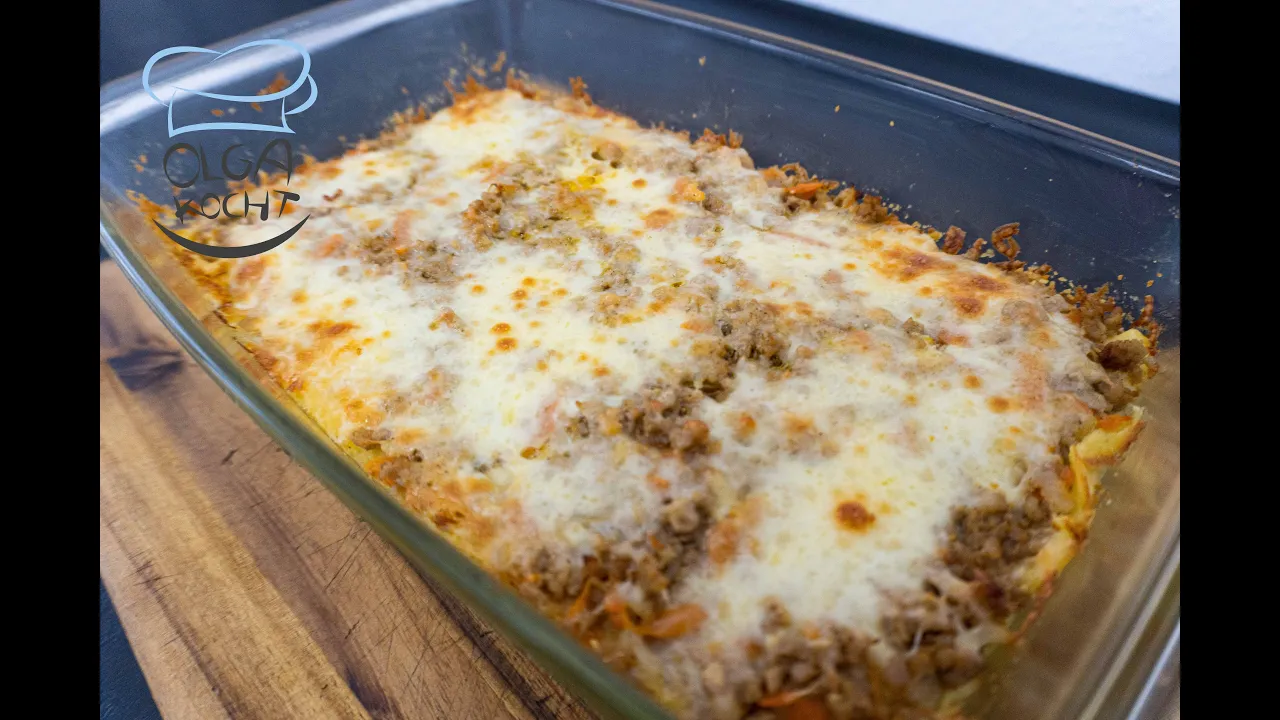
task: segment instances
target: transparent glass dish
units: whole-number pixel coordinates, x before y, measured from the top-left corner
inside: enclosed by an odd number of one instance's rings
[[[339,154],[350,140],[377,134],[388,116],[426,98],[431,109],[445,103],[442,82],[504,51],[508,65],[557,83],[582,75],[599,105],[677,129],[742,132],[756,163],[799,162],[816,175],[846,180],[900,205],[906,218],[942,228],[955,224],[978,236],[1005,222],[1020,221],[1025,260],[1049,263],[1066,277],[1092,288],[1108,281],[1131,309],[1150,293],[1163,326],[1160,373],[1144,390],[1149,427],[1106,483],[1107,491],[1086,548],[1059,579],[1055,593],[1017,647],[996,652],[990,677],[965,707],[972,717],[1065,720],[1153,716],[1159,709],[1161,677],[1177,670],[1179,626],[1180,470],[1180,172],[1178,163],[1007,105],[854,57],[707,17],[636,0],[356,0],[326,7],[220,44],[226,50],[252,39],[284,38],[308,48],[320,94],[313,108],[288,120],[303,150],[321,159]],[[127,193],[132,190],[159,200],[174,195],[157,162],[168,145],[164,107],[147,95],[137,74],[103,87],[100,114],[101,240],[148,304],[224,390],[292,455],[427,575],[454,593],[605,717],[662,718],[667,715],[641,692],[463,556],[372,482],[269,378],[214,311],[214,302],[190,279]],[[244,52],[212,74],[205,58],[178,58],[156,65],[151,81],[247,95],[269,84],[282,68],[280,56],[266,50]],[[145,167],[135,164],[146,153],[158,155]]]

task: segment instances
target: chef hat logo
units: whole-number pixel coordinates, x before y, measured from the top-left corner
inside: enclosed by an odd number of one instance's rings
[[[314,79],[310,77],[311,58],[306,50],[296,43],[284,40],[269,39],[249,42],[223,52],[192,46],[176,46],[158,52],[150,58],[143,70],[143,87],[152,98],[168,108],[167,119],[169,137],[201,130],[237,130],[294,133],[288,125],[288,116],[302,113],[315,102],[318,91]],[[287,87],[270,93],[250,95],[237,95],[207,92],[177,85],[167,86],[161,91],[169,93],[166,100],[152,88],[150,76],[155,63],[167,57],[187,53],[198,53],[212,55],[211,63],[250,47],[274,47],[284,48],[302,59],[302,69],[298,79]],[[279,123],[231,122],[206,122],[174,126],[174,106],[185,96],[195,96],[232,103],[255,104],[269,117],[279,116]],[[286,100],[305,85],[309,85],[309,95],[302,103],[290,109],[286,107]]]

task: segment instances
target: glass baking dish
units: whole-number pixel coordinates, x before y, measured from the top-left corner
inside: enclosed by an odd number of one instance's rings
[[[818,176],[846,180],[901,206],[904,217],[942,228],[954,224],[980,235],[1009,220],[1021,222],[1024,259],[1049,263],[1067,277],[1092,288],[1107,281],[1134,311],[1150,293],[1162,325],[1161,373],[1144,388],[1149,427],[1110,479],[1088,545],[1058,580],[1056,591],[1016,648],[996,652],[989,679],[965,706],[972,717],[1082,719],[1154,716],[1178,657],[1180,512],[1180,171],[1178,163],[1007,105],[854,57],[708,17],[635,0],[359,0],[338,3],[214,46],[221,51],[261,38],[289,39],[308,49],[320,95],[308,112],[288,118],[299,149],[322,159],[336,155],[353,139],[376,135],[389,115],[423,101],[431,110],[448,102],[441,83],[498,59],[532,75],[561,83],[580,74],[598,103],[648,122],[693,132],[739,130],[757,163],[799,162]],[[214,311],[214,304],[185,273],[127,193],[162,199],[174,195],[157,161],[168,145],[164,107],[144,92],[139,74],[103,87],[100,114],[101,239],[142,296],[198,362],[273,438],[427,575],[462,599],[605,717],[666,718],[659,707],[412,516],[332,443],[269,378]],[[240,52],[211,72],[206,59],[191,56],[162,62],[151,73],[152,86],[171,84],[230,94],[253,94],[285,67],[277,47]],[[483,83],[501,83],[500,73],[488,73]]]

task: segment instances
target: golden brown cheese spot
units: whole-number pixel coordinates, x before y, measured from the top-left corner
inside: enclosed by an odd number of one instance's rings
[[[432,330],[436,330],[443,325],[460,332],[463,330],[461,319],[450,309],[445,309],[428,327]]]
[[[864,531],[874,523],[876,516],[872,513],[860,502],[854,500],[842,501],[837,505],[835,513],[836,522],[841,528],[852,531]]]
[[[499,176],[508,164],[493,156],[486,156],[466,169],[468,173],[475,174],[482,170],[493,170],[493,173],[486,173],[484,180],[491,180]]]
[[[761,519],[763,512],[761,497],[752,496],[731,508],[724,518],[713,525],[707,533],[707,555],[714,565],[721,566],[737,554],[744,533]]]
[[[798,434],[811,432],[814,428],[814,424],[812,419],[807,417],[790,413],[784,413],[783,425],[786,432],[790,434]]]
[[[643,178],[638,178],[632,182],[632,186],[636,188],[642,188],[647,185],[647,181]]]
[[[987,399],[987,404],[990,410],[997,413],[1002,413],[1007,411],[1011,408],[1012,404],[1009,399],[999,396],[995,396]]]
[[[522,288],[518,288],[518,289],[512,292],[511,295],[512,299],[519,301],[527,299],[528,295],[528,292]]]
[[[977,389],[981,387],[982,383],[981,379],[974,375],[970,374],[965,376],[963,380],[964,387],[971,389]]]
[[[951,301],[957,312],[963,316],[971,318],[976,318],[981,316],[985,309],[985,301],[976,297],[966,296],[952,297]]]
[[[699,188],[696,182],[687,177],[682,176],[676,179],[674,186],[674,192],[669,198],[671,202],[676,203],[680,202],[697,203],[702,203],[706,197],[705,193]]]
[[[956,283],[957,287],[979,293],[994,294],[998,294],[1007,291],[1009,287],[1007,283],[985,275],[966,273],[961,281]]]
[[[615,293],[609,292],[604,292],[597,300],[597,309],[603,313],[607,313],[622,304],[623,298]]]
[[[537,285],[537,279],[530,277],[526,277],[522,279],[522,285],[530,287]]]
[[[732,558],[736,553],[741,530],[739,518],[729,516],[717,523],[708,531],[707,540],[707,550],[709,559],[716,565],[722,565]]]
[[[667,208],[659,208],[643,216],[644,225],[651,229],[659,229],[667,225],[673,221],[675,217],[674,212]]]
[[[495,346],[498,350],[504,352],[512,350],[516,348],[518,344],[516,338],[504,337],[498,340]]]
[[[308,330],[320,338],[329,338],[336,337],[347,332],[355,327],[352,323],[346,322],[333,323],[332,321],[325,320],[321,320],[312,323],[307,326]]]
[[[740,413],[731,418],[734,438],[741,442],[746,442],[754,433],[757,426],[755,420],[750,414],[744,413]]]
[[[818,429],[812,418],[790,413],[783,413],[783,425],[785,437],[785,447],[789,452],[800,453],[816,450],[826,457],[834,456],[838,451],[838,445],[831,439],[824,436],[823,432]]]
[[[968,340],[967,336],[945,330],[940,330],[937,334],[937,339],[944,344],[964,347],[968,345]]]
[[[384,413],[376,408],[371,407],[362,400],[358,398],[343,404],[343,414],[354,424],[365,426],[374,426],[382,422],[385,417]]]
[[[500,322],[491,327],[491,333],[496,334],[505,334],[511,332],[511,327],[508,323]]]
[[[650,473],[646,478],[647,483],[652,487],[660,491],[670,489],[670,481],[660,476]]]
[[[523,449],[520,454],[522,458],[527,459],[532,459],[537,455],[538,449],[530,446]]]
[[[298,290],[293,293],[291,297],[292,302],[301,304],[307,302],[308,298],[307,293],[303,290]]]
[[[1058,343],[1047,329],[1041,328],[1030,334],[1029,341],[1034,345],[1041,348],[1050,349],[1058,347]]]
[[[263,258],[253,258],[242,262],[238,264],[233,274],[235,281],[240,284],[250,286],[255,284],[262,278],[265,271],[266,263]]]
[[[879,253],[884,262],[877,264],[877,269],[883,274],[891,278],[905,282],[913,280],[925,274],[945,269],[949,265],[947,261],[928,253],[909,249],[899,245],[895,245]]]
[[[342,305],[345,308],[349,308],[355,305],[357,301],[354,297],[348,297],[343,300]]]
[[[477,284],[472,286],[471,291],[472,293],[477,295],[485,293],[485,288],[482,284]]]
[[[681,328],[696,333],[709,333],[715,328],[710,319],[702,317],[695,317],[686,321],[680,325]]]

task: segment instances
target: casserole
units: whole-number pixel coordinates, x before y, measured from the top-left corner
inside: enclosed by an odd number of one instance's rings
[[[1096,286],[1103,278],[1090,275],[1091,248],[1099,255],[1096,265],[1130,278],[1132,295],[1156,294],[1168,348],[1177,344],[1177,167],[1095,138],[1073,135],[1046,121],[989,105],[942,88],[862,63],[772,39],[773,55],[760,49],[762,36],[712,23],[705,27],[657,20],[653,7],[564,3],[500,4],[466,3],[441,7],[414,5],[376,7],[339,6],[354,15],[321,14],[263,34],[291,37],[312,49],[319,74],[325,52],[394,48],[396,36],[424,30],[441,40],[399,63],[380,62],[387,80],[336,89],[332,105],[322,100],[295,124],[310,153],[327,158],[339,147],[333,107],[354,108],[341,131],[373,135],[381,117],[404,103],[401,80],[420,97],[458,66],[460,34],[491,26],[496,35],[486,43],[469,34],[467,54],[493,56],[504,50],[522,68],[554,78],[576,71],[571,57],[552,54],[548,21],[559,20],[575,51],[605,57],[609,28],[622,20],[665,29],[662,40],[672,59],[671,82],[691,76],[695,97],[684,119],[672,93],[653,86],[654,78],[589,76],[606,102],[652,122],[700,123],[714,107],[748,135],[757,158],[775,149],[823,176],[849,178],[878,189],[907,210],[918,204],[927,212],[964,194],[976,202],[957,205],[957,225],[991,228],[1012,217],[1044,234],[1034,247],[1068,277]],[[154,112],[125,87],[103,91],[103,224],[108,246],[189,348],[278,438],[431,575],[438,577],[513,635],[583,696],[607,710],[644,713],[655,709],[471,568],[438,539],[381,498],[284,397],[268,400],[273,388],[249,376],[259,370],[249,357],[239,367],[227,360],[237,349],[237,335],[204,306],[181,269],[165,263],[163,248],[149,246],[138,215],[123,200],[123,190],[144,187],[149,175],[134,171],[130,158],[154,145]],[[1177,597],[1148,592],[1177,584],[1166,561],[1176,562],[1177,460],[1143,483],[1125,484],[1126,472],[1145,451],[1140,441],[1112,482],[1113,507],[1130,503],[1108,521],[1105,507],[1096,527],[1094,551],[1109,545],[1105,532],[1142,534],[1145,567],[1133,567],[1134,556],[1108,558],[1124,566],[1092,584],[1115,591],[1094,596],[1102,623],[1073,637],[1086,641],[1069,663],[1093,653],[1141,656],[1142,643],[1112,645],[1115,628],[1142,618],[1145,600],[1175,602]],[[1071,665],[1074,683],[1131,698],[1126,672],[1146,673],[1141,662]],[[1037,687],[1038,714],[1115,708],[1106,697],[1076,693],[1070,684]],[[1150,435],[1176,443],[1176,404],[1160,418],[1152,411]],[[1149,237],[1150,247],[1125,259],[1106,250],[1114,237]],[[994,692],[972,701],[1019,717],[1020,695]],[[1070,573],[1027,640],[1029,648],[1071,591]],[[250,67],[234,81],[265,86],[276,68]],[[1176,353],[1164,352],[1155,384],[1171,376],[1176,399]],[[818,121],[850,123],[826,128],[859,148],[822,141]],[[1009,678],[1036,668],[1032,653],[1019,653]],[[937,139],[922,153],[926,133],[949,127],[951,143]],[[684,68],[675,60],[694,38],[702,42]],[[760,84],[781,95],[766,108],[760,101]],[[1125,509],[1146,514],[1146,525],[1127,525]],[[1082,674],[1106,667],[1101,684]],[[952,224],[950,218],[921,216],[933,225]],[[935,195],[922,194],[911,182],[925,182]],[[1044,187],[1028,187],[1027,176],[1044,180]],[[991,171],[989,187],[973,180]],[[825,107],[836,96],[843,112]],[[431,18],[415,29],[409,18]],[[1160,469],[1153,455],[1143,467]],[[1015,165],[1031,175],[1012,176]],[[1122,201],[1108,213],[1107,200]],[[381,114],[367,110],[381,101]],[[797,78],[799,66],[813,72]],[[957,184],[943,185],[948,172]],[[1009,687],[1034,687],[1018,680]],[[1001,214],[985,222],[987,211]]]

